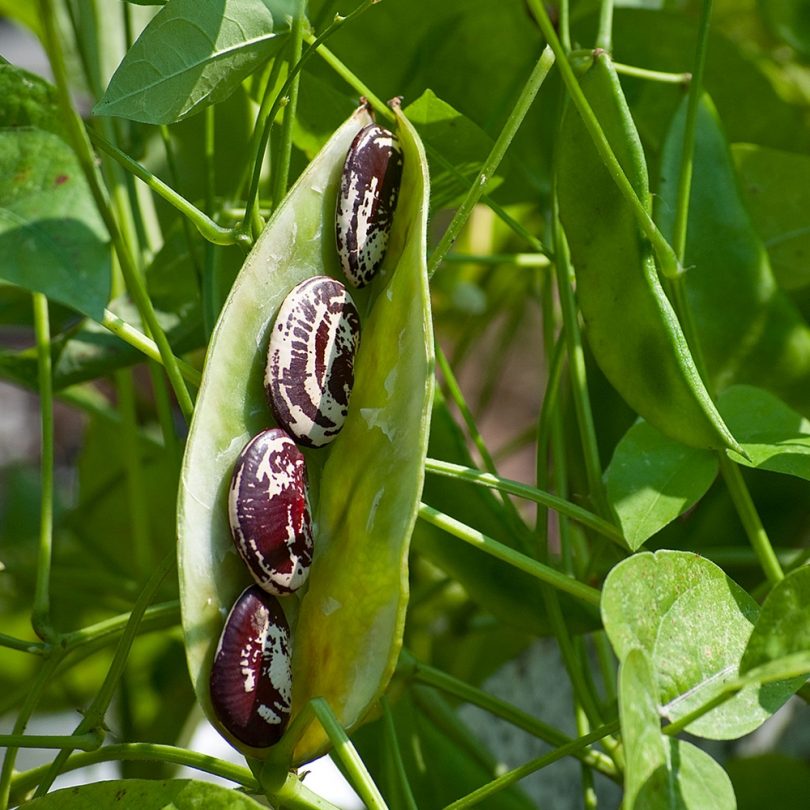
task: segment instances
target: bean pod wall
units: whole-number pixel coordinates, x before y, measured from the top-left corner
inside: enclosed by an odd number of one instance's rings
[[[352,294],[361,317],[361,340],[355,363],[355,382],[346,423],[334,442],[321,449],[305,449],[313,523],[314,555],[308,582],[296,595],[281,600],[292,632],[292,729],[296,718],[313,696],[325,696],[341,724],[349,728],[359,723],[386,686],[399,654],[407,600],[407,553],[421,493],[433,386],[433,346],[426,266],[428,175],[424,153],[415,131],[397,109],[397,131],[405,154],[402,184],[386,257],[374,282]],[[296,284],[319,274],[344,280],[335,247],[334,223],[337,194],[347,153],[355,135],[372,121],[363,107],[354,113],[335,133],[303,173],[272,217],[241,269],[213,333],[184,458],[178,502],[178,559],[187,661],[197,697],[208,719],[241,751],[256,758],[278,757],[282,748],[293,764],[309,761],[328,748],[328,740],[318,724],[309,724],[295,747],[283,738],[278,748],[252,749],[229,735],[218,722],[211,705],[208,682],[216,645],[228,611],[251,579],[233,547],[228,526],[228,489],[236,457],[251,437],[275,424],[262,387],[270,330],[282,301]]]

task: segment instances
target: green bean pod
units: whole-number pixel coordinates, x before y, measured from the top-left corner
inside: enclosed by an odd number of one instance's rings
[[[704,94],[698,107],[693,161],[694,171],[691,192],[685,258],[688,269],[685,279],[686,294],[709,374],[717,391],[737,382],[766,387],[806,414],[810,408],[810,330],[793,302],[777,285],[766,248],[753,226],[741,198],[730,153],[718,114],[708,95]],[[678,169],[681,159],[686,112],[685,100],[672,122],[663,148],[656,206],[659,225],[666,236],[673,231]]]
[[[568,103],[561,125],[555,172],[560,218],[568,241],[576,275],[577,296],[593,356],[609,381],[633,409],[666,435],[693,447],[740,449],[721,418],[702,381],[677,318],[658,278],[651,247],[641,234],[632,211],[609,174],[577,110]],[[610,58],[603,51],[594,52],[593,63],[581,78],[581,87],[623,169],[642,202],[650,208],[647,168],[641,143]]]
[[[346,155],[357,132],[372,121],[362,107],[335,132],[274,212],[239,273],[212,336],[184,458],[178,501],[178,563],[186,656],[195,691],[206,716],[233,745],[248,756],[288,766],[309,761],[329,747],[329,740],[317,721],[305,719],[310,699],[324,697],[342,726],[355,727],[386,688],[399,656],[408,597],[407,551],[421,496],[433,387],[433,344],[426,264],[426,232],[428,201],[427,163],[417,134],[397,108],[398,132],[405,156],[399,205],[392,224],[387,254],[373,283],[352,294],[360,315],[362,338],[354,363],[354,386],[343,430],[328,446],[317,449],[301,448],[306,460],[315,549],[306,585],[280,601],[291,629],[291,724],[277,744],[266,748],[249,747],[222,726],[213,710],[207,682],[224,619],[241,590],[250,584],[250,574],[233,549],[228,522],[228,489],[236,458],[250,437],[275,424],[264,393],[263,379],[270,334],[283,301],[295,286],[314,275],[341,276],[334,235],[335,205]]]

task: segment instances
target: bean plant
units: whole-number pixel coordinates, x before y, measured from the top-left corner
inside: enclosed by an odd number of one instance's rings
[[[0,808],[336,807],[307,784],[308,763],[328,753],[368,808],[532,808],[560,759],[576,763],[571,788],[553,806],[711,809],[808,806],[808,768],[771,719],[778,710],[806,720],[810,666],[810,579],[807,500],[810,475],[810,114],[810,34],[804,2],[705,0],[444,0],[0,0],[0,11],[37,36],[51,68],[47,80],[4,60],[0,64],[0,313],[0,378],[37,395],[42,455],[0,471],[1,712],[6,718]],[[327,447],[304,448],[315,551],[305,586],[280,600],[290,629],[291,714],[277,744],[251,748],[222,724],[212,703],[209,676],[226,615],[251,578],[232,544],[227,493],[237,456],[252,436],[275,425],[263,386],[269,337],[282,302],[296,285],[316,275],[343,279],[335,238],[335,212],[346,155],[357,133],[373,120],[396,133],[403,160],[401,187],[381,271],[353,296],[362,327],[344,429]],[[559,681],[571,696],[556,712],[525,710],[515,672],[539,649],[545,663],[527,687],[538,700]],[[543,747],[513,761],[485,725],[472,730],[470,708]],[[191,749],[189,729],[208,722],[235,748],[236,764]],[[59,790],[59,775],[99,762],[116,762],[121,778]],[[36,713],[73,709],[73,733],[33,734],[25,730]],[[72,456],[61,450],[62,413],[80,418],[81,446]],[[18,771],[18,752],[27,747],[49,752],[45,765]],[[756,756],[733,742],[761,728],[771,730]],[[180,765],[196,770],[200,778],[177,778]]]

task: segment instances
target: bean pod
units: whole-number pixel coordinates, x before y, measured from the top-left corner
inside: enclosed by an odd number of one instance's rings
[[[306,580],[312,558],[313,542],[304,456],[289,437],[279,428],[262,431],[246,445],[236,462],[229,491],[229,520],[235,547],[256,582],[269,593],[283,595],[296,591]]]
[[[283,301],[276,319],[270,339],[264,384],[268,400],[277,421],[297,442],[310,447],[320,447],[332,441],[343,427],[354,382],[354,360],[359,342],[359,314],[344,285],[328,276],[314,276],[298,284]]]
[[[337,250],[344,273],[353,286],[362,287],[370,282],[380,267],[387,249],[391,225],[397,204],[403,168],[403,154],[397,135],[375,124],[369,124],[358,133],[349,150],[342,174],[336,209],[335,233]]]
[[[277,742],[283,734],[290,716],[291,694],[290,629],[278,600],[254,584],[242,592],[228,615],[219,641],[210,675],[210,696],[215,715],[225,729],[240,742],[255,748],[266,748]]]
[[[604,374],[629,405],[661,432],[687,445],[702,448],[740,448],[720,416],[700,376],[675,313],[659,281],[650,247],[643,239],[632,210],[608,172],[579,113],[570,103],[562,119],[556,156],[556,180],[560,216],[575,267],[577,296],[593,355]],[[650,199],[645,155],[613,65],[606,53],[597,50],[589,70],[581,77],[580,85],[624,171],[642,202],[649,207]]]

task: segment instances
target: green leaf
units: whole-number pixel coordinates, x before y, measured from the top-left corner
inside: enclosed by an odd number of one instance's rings
[[[758,0],[758,7],[767,24],[775,35],[786,42],[806,57],[810,57],[810,13],[806,0]]]
[[[718,465],[716,454],[709,451],[688,447],[667,437],[642,420],[630,428],[617,446],[605,473],[606,488],[609,501],[615,512],[629,546],[634,551],[658,531],[694,505],[706,492],[717,475]]]
[[[258,810],[264,806],[242,793],[207,782],[188,780],[176,780],[122,779],[84,785],[54,791],[25,805],[33,810],[86,810],[90,807],[100,810],[181,810]]]
[[[735,386],[722,393],[718,401],[718,407],[725,420],[750,457],[750,461],[737,454],[731,454],[735,461],[744,465],[786,474],[810,480],[810,421],[791,409],[779,399],[766,391],[750,386]]]
[[[810,226],[807,219],[807,211],[810,206],[810,156],[749,144],[733,144],[731,150],[746,208],[750,214],[758,233],[765,243],[776,279],[784,289],[793,290],[810,285],[810,266],[807,261],[810,250]]]
[[[218,2],[191,0],[173,0],[156,14],[129,50],[113,76],[104,95],[94,108],[94,114],[116,116],[151,124],[169,124],[190,116],[228,97],[248,75],[262,65],[279,47],[289,29],[289,13],[295,4],[290,0],[222,0]]]
[[[740,672],[743,673],[774,660],[810,650],[810,567],[805,566],[789,574],[773,588],[764,602],[740,664]]]
[[[421,491],[432,391],[432,336],[426,274],[427,181],[423,154],[411,128],[403,119],[398,130],[405,154],[401,192],[384,268],[369,288],[351,292],[361,314],[361,341],[355,364],[355,383],[348,417],[341,433],[328,448],[306,452],[312,510],[316,527],[315,552],[305,596],[283,600],[293,625],[293,716],[297,715],[311,697],[324,696],[344,727],[355,726],[385,687],[397,661],[407,601],[407,551]],[[293,286],[314,274],[340,275],[334,243],[334,204],[346,154],[356,132],[370,120],[362,109],[341,126],[303,174],[270,220],[239,274],[213,334],[186,451],[178,503],[179,568],[188,664],[197,695],[209,719],[214,720],[208,693],[208,674],[224,616],[250,577],[233,550],[227,519],[227,491],[234,461],[249,437],[272,423],[262,384],[268,335],[279,306]],[[294,761],[308,761],[328,744],[319,726],[311,725],[296,748]]]
[[[110,292],[110,254],[106,233],[75,155],[61,138],[44,130],[0,130],[0,278],[30,290],[44,293],[49,298],[71,307],[97,320],[101,319]]]
[[[0,108],[0,129],[11,128],[32,127],[65,137],[66,131],[63,118],[60,111],[57,92],[55,87],[38,76],[9,64],[0,64],[0,95],[3,99],[3,104]]]
[[[478,126],[441,99],[432,90],[428,89],[404,110],[409,118],[417,127],[426,145],[452,164],[461,176],[448,170],[443,163],[431,160],[431,205],[434,210],[458,204],[477,175],[492,146],[492,141]],[[495,175],[487,180],[486,191],[490,193],[501,184],[506,166],[502,164],[501,175]]]
[[[628,810],[734,810],[736,803],[731,783],[723,768],[708,755],[690,743],[667,737],[661,733],[655,674],[649,656],[641,649],[633,648],[622,662],[619,673],[619,698],[622,736],[626,758],[624,807]]]
[[[738,674],[739,662],[759,612],[758,604],[717,566],[698,555],[673,551],[637,554],[614,567],[605,581],[602,600],[602,613],[606,631],[621,662],[633,649],[640,648],[650,656],[655,672],[661,713],[670,720],[675,720],[707,702]],[[760,687],[749,687],[691,724],[688,730],[692,733],[714,739],[729,739],[753,731],[785,701],[793,691],[776,683]]]

